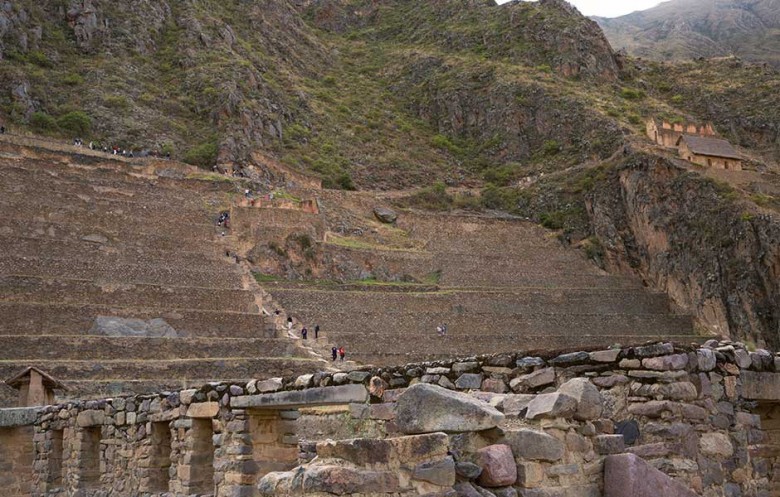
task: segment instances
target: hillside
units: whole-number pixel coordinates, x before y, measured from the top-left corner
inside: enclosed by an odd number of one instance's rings
[[[670,0],[662,3],[657,7],[616,18],[595,18],[615,49],[626,49],[630,55],[658,60],[687,60],[700,57],[708,58],[734,55],[755,62],[767,62],[780,67],[780,0]]]
[[[608,257],[615,233],[599,232],[589,196],[599,188],[620,196],[611,181],[629,142],[651,156],[661,153],[642,141],[645,119],[658,115],[672,121],[706,120],[749,155],[750,184],[716,197],[730,213],[756,215],[779,208],[776,191],[764,185],[776,180],[780,130],[778,78],[774,69],[730,59],[677,63],[649,62],[616,55],[597,25],[562,0],[497,4],[490,0],[387,1],[351,0],[262,1],[142,0],[126,5],[104,0],[86,0],[67,10],[61,2],[23,0],[0,12],[0,119],[15,133],[37,133],[60,139],[82,138],[124,148],[157,150],[202,167],[240,170],[258,185],[282,184],[284,170],[320,176],[326,189],[393,190],[420,189],[394,200],[398,206],[430,210],[500,211],[527,218],[559,232],[562,241],[583,247],[591,258],[613,270],[639,274],[651,285],[666,285],[639,268],[647,252],[630,253],[631,264],[616,263]],[[748,308],[747,315],[762,314],[761,319],[717,319],[735,333],[772,343],[778,305],[770,304],[770,311]],[[711,211],[690,205],[692,221],[685,237],[709,240]],[[729,281],[721,289],[718,306],[729,307]],[[710,297],[703,291],[678,303],[689,305]],[[719,255],[707,252],[708,264]]]

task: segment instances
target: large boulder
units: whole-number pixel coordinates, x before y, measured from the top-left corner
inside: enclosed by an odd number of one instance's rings
[[[398,217],[397,213],[391,209],[384,207],[376,207],[373,211],[375,216],[379,221],[383,223],[390,224],[395,223]]]
[[[434,385],[419,383],[407,389],[397,400],[395,422],[401,432],[408,434],[443,432],[455,433],[486,430],[496,427],[504,419],[504,415],[499,411],[486,403],[465,394],[453,391]]]
[[[603,410],[603,399],[598,389],[586,378],[575,378],[563,384],[558,391],[575,399],[577,403],[576,410],[574,416],[575,419],[582,421],[599,419]]]
[[[517,468],[511,448],[506,445],[492,445],[478,450],[476,456],[476,462],[483,469],[478,480],[478,484],[485,487],[492,488],[503,487],[513,485],[517,479]]]

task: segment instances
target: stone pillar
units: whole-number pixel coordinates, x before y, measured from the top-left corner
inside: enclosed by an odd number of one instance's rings
[[[27,406],[41,406],[46,405],[46,394],[43,382],[43,377],[33,368],[30,373],[27,396]]]

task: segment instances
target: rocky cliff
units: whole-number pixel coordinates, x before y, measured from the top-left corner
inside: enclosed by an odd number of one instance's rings
[[[603,245],[608,267],[613,270],[639,273],[649,285],[664,290],[681,305],[694,311],[702,323],[714,331],[771,346],[780,345],[780,284],[780,222],[752,206],[736,200],[735,192],[727,186],[704,179],[664,159],[640,154],[630,157],[606,176],[605,181],[588,195],[588,212],[594,232]]]

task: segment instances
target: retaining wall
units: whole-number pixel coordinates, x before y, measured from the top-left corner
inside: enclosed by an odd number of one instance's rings
[[[616,453],[638,456],[612,460],[611,466],[645,464],[640,472],[687,490],[674,495],[729,496],[771,496],[777,456],[777,428],[772,420],[780,398],[780,357],[765,351],[748,352],[738,344],[710,341],[701,348],[679,347],[666,343],[610,350],[531,356],[513,353],[387,368],[316,374],[243,383],[211,383],[198,389],[66,404],[26,410],[0,410],[0,447],[19,443],[20,429],[30,428],[27,447],[32,447],[32,459],[16,458],[11,467],[0,454],[0,477],[13,496],[65,496],[94,497],[213,495],[220,497],[317,494],[356,495],[464,495],[542,497],[610,496],[605,461]],[[486,453],[496,451],[511,460],[507,475],[494,479],[476,475],[496,468]],[[431,384],[434,393],[414,403],[422,384]],[[446,396],[453,396],[446,415],[434,415]],[[352,428],[328,430],[335,416]],[[341,438],[348,433],[363,440],[325,442],[326,437]],[[313,427],[320,406],[328,420]],[[346,407],[331,412],[327,406]]]

